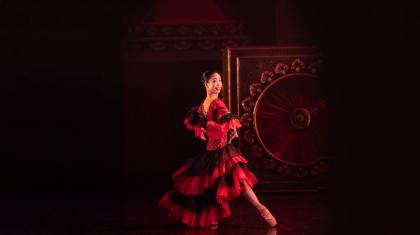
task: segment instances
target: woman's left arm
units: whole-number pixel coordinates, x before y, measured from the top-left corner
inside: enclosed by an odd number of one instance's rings
[[[229,140],[238,137],[236,129],[241,127],[241,125],[238,119],[237,115],[231,113],[226,106],[221,100],[217,100],[215,105],[217,110],[216,119],[215,121],[209,121],[207,124],[207,136],[211,136],[216,138],[224,133],[228,133],[229,135]]]

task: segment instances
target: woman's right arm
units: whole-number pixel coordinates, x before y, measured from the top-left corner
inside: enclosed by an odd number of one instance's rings
[[[201,116],[198,112],[198,107],[194,106],[188,111],[185,119],[184,120],[184,124],[189,131],[194,131],[194,136],[203,140],[206,140],[204,133],[206,133],[205,129],[203,128],[204,124],[204,117]]]

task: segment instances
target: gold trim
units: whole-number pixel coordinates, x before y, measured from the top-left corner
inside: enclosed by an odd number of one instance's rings
[[[317,55],[309,54],[298,54],[294,55],[261,55],[245,56],[241,56],[239,57],[247,59],[252,58],[290,58],[311,57],[317,58]]]
[[[237,109],[238,117],[240,117],[240,105],[239,107],[240,97],[239,82],[240,66],[240,61],[238,55],[236,58],[236,83],[237,99]]]
[[[227,65],[228,83],[228,106],[230,111],[232,107],[231,89],[231,59],[230,61],[231,55],[231,51],[228,47],[227,50]]]
[[[317,163],[321,159],[317,159],[316,161],[310,163],[302,164],[298,164],[286,161],[280,159],[271,152],[265,145],[262,140],[258,130],[256,117],[257,115],[257,111],[259,107],[261,104],[261,100],[262,98],[269,89],[272,86],[278,82],[286,78],[293,76],[309,76],[315,78],[319,78],[318,76],[313,74],[307,73],[292,73],[290,74],[284,75],[272,82],[262,91],[257,100],[254,107],[253,112],[253,124],[255,132],[256,135],[261,145],[265,150],[268,153],[274,158],[282,162],[295,166],[306,166],[311,165]]]
[[[280,50],[299,49],[318,49],[318,46],[314,45],[288,45],[286,46],[257,46],[239,47],[234,47],[230,48],[239,51],[258,50]]]

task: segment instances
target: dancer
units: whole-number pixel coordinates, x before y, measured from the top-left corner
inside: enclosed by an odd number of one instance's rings
[[[257,179],[247,166],[247,160],[242,156],[240,151],[231,143],[233,139],[238,137],[237,130],[241,125],[236,115],[230,113],[225,104],[219,97],[222,86],[221,75],[216,71],[207,71],[202,74],[202,81],[207,93],[205,100],[199,107],[194,107],[188,112],[184,123],[187,129],[194,132],[195,137],[207,142],[205,150],[190,160],[171,176],[176,185],[160,199],[159,204],[163,207],[169,209],[169,215],[180,220],[191,228],[209,228],[213,230],[218,228],[218,220],[230,216],[229,201],[242,195],[259,211],[261,215],[271,227],[277,226],[276,220],[267,208],[259,201],[252,188],[257,183]]]

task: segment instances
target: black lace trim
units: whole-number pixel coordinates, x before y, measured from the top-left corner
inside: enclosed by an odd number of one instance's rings
[[[186,114],[188,116],[192,116],[195,112],[196,114],[198,110],[198,106],[193,106]]]
[[[195,125],[201,121],[203,124],[205,118],[201,115],[198,114],[198,108],[197,106],[193,106],[187,113],[186,116],[188,117],[192,117],[189,121],[189,122],[191,125]]]
[[[218,122],[219,124],[224,122],[228,122],[226,121],[233,119],[238,119],[238,116],[229,112],[230,113],[227,113],[217,120],[217,124]]]

